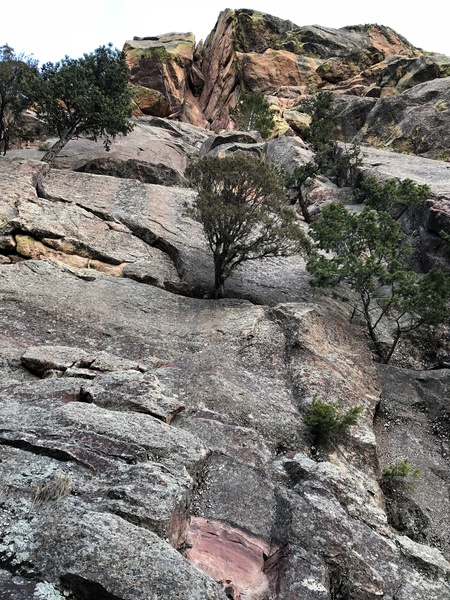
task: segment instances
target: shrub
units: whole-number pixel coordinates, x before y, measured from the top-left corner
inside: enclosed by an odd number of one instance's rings
[[[354,407],[343,413],[340,403],[326,403],[314,397],[305,414],[305,421],[313,437],[313,444],[326,445],[332,442],[336,442],[343,438],[348,432],[351,426],[356,425],[363,410],[363,408],[359,406]]]
[[[408,460],[404,459],[390,465],[384,469],[382,473],[381,484],[382,488],[390,492],[402,492],[413,488],[415,482],[419,479],[421,470],[409,464]]]
[[[261,92],[246,93],[236,107],[229,110],[230,116],[235,123],[237,128],[246,131],[257,130],[264,139],[268,138],[271,134],[275,126],[274,118],[270,108],[270,104]]]

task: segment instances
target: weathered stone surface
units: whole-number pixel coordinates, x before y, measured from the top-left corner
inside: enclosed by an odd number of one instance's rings
[[[157,377],[149,373],[144,375],[136,372],[120,372],[97,377],[94,382],[82,387],[80,393],[80,399],[85,402],[92,402],[97,405],[113,410],[126,412],[131,411],[149,414],[169,424],[174,416],[186,407],[174,397],[168,396]]]
[[[202,144],[199,153],[199,157],[200,159],[209,154],[216,148],[221,145],[240,144],[258,144],[262,142],[262,138],[258,131],[249,132],[233,131],[211,136]]]
[[[450,105],[450,77],[446,77],[419,84],[397,96],[380,100],[369,113],[365,124],[358,136],[360,140],[372,146],[389,149],[399,152],[422,155],[431,158],[440,158],[447,159],[450,145],[450,121],[449,117]]]
[[[90,358],[89,353],[81,349],[62,346],[38,346],[27,350],[21,357],[22,363],[32,372],[38,375],[42,375],[49,370],[57,370],[62,372],[78,363],[86,365],[93,361],[93,357]]]
[[[142,86],[134,85],[132,89],[133,93],[133,99],[136,105],[133,110],[133,114],[136,116],[147,115],[153,115],[159,117],[168,117],[170,114],[170,106],[166,97],[160,92],[154,89],[150,89]]]
[[[334,101],[338,116],[338,133],[340,138],[344,141],[351,141],[355,135],[359,132],[364,125],[368,115],[376,102],[376,98],[352,96],[343,94],[336,97]]]
[[[210,579],[193,567],[174,550],[153,533],[127,523],[121,518],[111,514],[87,511],[74,507],[70,513],[61,506],[50,511],[39,511],[30,524],[23,522],[5,532],[3,544],[19,565],[25,561],[36,569],[48,573],[48,578],[80,594],[101,595],[126,600],[171,598],[221,599],[225,598],[219,587]],[[19,555],[16,550],[26,539],[29,544],[27,549]],[[24,529],[28,534],[28,538],[23,537]]]
[[[3,252],[7,255],[31,259],[51,259],[72,266],[100,271],[111,275],[129,277],[182,292],[183,288],[174,261],[177,253],[174,249],[172,257],[166,252],[170,247],[162,245],[162,249],[154,247],[154,234],[142,235],[142,227],[137,227],[136,234],[123,222],[113,209],[107,214],[98,210],[95,204],[78,202],[76,188],[67,186],[65,195],[51,192],[41,174],[34,190],[30,184],[29,195],[14,201],[14,192],[6,191],[3,202],[5,207],[3,229],[15,234],[4,238],[10,241],[4,244]],[[82,189],[80,195],[89,195],[89,190],[95,189],[98,195],[106,198],[120,192],[118,188],[119,180],[85,176],[81,178],[74,176],[73,183],[77,181]],[[3,162],[5,174],[17,172],[21,178],[21,160],[9,159]],[[129,224],[136,227],[139,220],[137,215],[130,215],[135,222]],[[125,270],[126,266],[136,262],[139,266]],[[58,179],[57,171],[53,171],[49,176]],[[189,293],[189,287],[185,286],[184,293]],[[23,184],[20,178],[17,190]],[[86,188],[86,182],[93,183]],[[27,176],[23,175],[24,184]]]
[[[184,172],[189,158],[196,153],[199,146],[208,136],[206,131],[185,123],[169,122],[153,117],[142,117],[136,120],[133,131],[124,137],[117,137],[112,143],[109,152],[104,149],[100,139],[97,143],[87,139],[71,140],[56,158],[52,166],[58,168],[119,177],[136,179],[145,183],[151,183],[169,186],[179,186],[185,184]]]
[[[183,168],[207,138],[212,152],[253,147],[273,165],[290,169],[313,158],[300,139],[286,136],[263,144],[255,138],[229,140],[240,132],[217,137],[184,123],[149,117],[139,120],[130,156],[109,163],[106,154],[86,161],[84,142],[61,159],[61,167],[91,169],[144,180],[151,171],[162,185],[51,168],[37,162],[0,159],[0,251],[5,264],[0,265],[0,593],[20,593],[19,600],[32,600],[45,591],[49,599],[138,598],[305,600],[348,598],[354,600],[450,600],[448,553],[447,445],[448,416],[446,372],[376,371],[365,337],[343,303],[311,289],[302,258],[266,260],[243,266],[227,282],[227,300],[207,300],[212,284],[212,260],[199,225],[184,216],[184,203],[192,201],[193,191],[184,187]],[[248,55],[249,73],[272,57],[296,57],[297,65],[317,65],[328,86],[344,91],[348,80],[339,80],[351,61],[368,67],[353,76],[348,88],[356,91],[371,81],[373,95],[388,93],[394,82],[407,86],[429,72],[427,62],[414,59],[415,50],[388,29],[364,26],[335,32],[321,28],[302,28],[249,10],[227,11],[205,51],[196,50],[189,84],[208,106],[210,123],[227,119],[226,104],[237,99],[238,60]],[[408,177],[432,187],[428,209],[410,219],[409,228],[431,238],[447,222],[448,170],[444,162],[365,149],[365,171],[378,177]],[[303,415],[313,397],[350,407],[363,406],[363,415],[346,437],[328,449],[313,448]],[[380,470],[403,450],[418,456],[426,481],[394,505],[379,485]],[[272,89],[281,108],[291,108],[306,91],[304,81]],[[341,97],[356,130],[375,98],[354,102]],[[191,105],[180,113],[179,119],[203,118],[199,101],[185,84],[185,96]],[[315,191],[318,204],[338,194],[323,180]],[[205,73],[223,76],[224,86],[214,90]],[[212,48],[223,50],[224,64],[211,54]],[[392,78],[381,80],[388,61]],[[380,376],[386,388],[380,405]],[[406,54],[389,62],[389,52]],[[270,85],[262,73],[253,79]],[[394,47],[383,49],[389,36]]]
[[[301,137],[304,135],[311,122],[311,117],[305,113],[300,112],[295,110],[283,110],[283,116],[287,123],[291,128],[294,131]]]
[[[392,512],[391,517],[398,527],[414,539],[432,544],[442,549],[448,559],[450,555],[450,531],[448,521],[449,507],[448,486],[448,472],[450,456],[450,418],[447,401],[450,385],[450,376],[447,369],[435,371],[411,371],[388,366],[380,366],[379,371],[382,383],[382,397],[381,408],[377,415],[376,428],[381,466],[384,468],[406,458],[413,465],[421,470],[420,477],[412,489],[406,491],[406,501],[400,503],[402,510],[397,516]],[[429,490],[433,490],[433,496],[437,501],[431,508],[429,501]],[[391,502],[391,510],[396,511],[395,503]]]
[[[10,574],[6,571],[0,570],[0,595],[4,598],[10,600],[31,600],[35,599],[44,600],[63,600],[64,598],[53,585],[47,582],[31,582],[19,576]]]
[[[315,92],[322,80],[316,70],[320,63],[317,59],[299,56],[292,52],[269,48],[263,53],[250,52],[244,53],[237,53],[236,57],[239,76],[245,87],[255,92],[270,93],[275,89],[274,82],[276,81],[279,86],[294,86],[300,89],[305,94]]]
[[[192,519],[188,538],[189,548],[186,554],[190,562],[212,577],[216,581],[222,582],[228,597],[245,599],[250,598],[257,600],[267,598],[270,592],[267,578],[263,572],[264,564],[264,557],[268,552],[269,548],[265,542],[243,531],[220,522],[196,517]],[[227,565],[225,569],[222,557],[227,555]]]
[[[193,61],[193,56],[195,41],[193,34],[189,33],[183,34],[172,33],[156,37],[136,38],[125,43],[124,48],[125,58],[130,69],[131,82],[136,85],[155,90],[165,97],[169,106],[170,113],[176,113],[181,111],[187,84],[188,74]],[[168,114],[161,114],[157,106],[156,112],[150,113],[158,116],[168,116]]]

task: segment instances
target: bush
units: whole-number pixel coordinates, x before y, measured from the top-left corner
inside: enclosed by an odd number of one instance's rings
[[[235,123],[236,127],[244,131],[248,131],[255,130],[259,132],[264,139],[268,138],[271,134],[275,126],[274,118],[270,108],[270,104],[261,92],[246,93],[236,107],[229,110],[230,116]]]
[[[390,465],[382,471],[381,485],[385,491],[394,492],[402,492],[413,488],[415,482],[419,479],[421,471],[409,464],[408,460],[404,459]]]
[[[305,421],[313,437],[313,445],[324,445],[341,440],[348,432],[351,426],[356,425],[363,410],[360,406],[353,407],[346,412],[341,411],[342,406],[338,403],[326,403],[314,397],[305,414]]]

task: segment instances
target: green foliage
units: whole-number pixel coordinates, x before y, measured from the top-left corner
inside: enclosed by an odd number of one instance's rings
[[[38,151],[45,152],[47,152],[50,148],[50,146],[48,142],[41,142],[38,147]]]
[[[320,92],[313,97],[302,101],[298,109],[311,115],[311,123],[307,131],[306,137],[315,152],[314,160],[319,172],[329,178],[339,186],[350,185],[354,187],[358,184],[361,178],[360,167],[363,163],[359,145],[355,141],[349,147],[341,147],[332,139],[337,125],[337,112],[335,108],[333,94],[329,92]]]
[[[447,316],[447,305],[450,295],[450,276],[435,267],[422,276],[409,268],[406,260],[410,250],[409,246],[403,243],[404,236],[398,223],[385,211],[378,212],[366,206],[360,214],[348,212],[341,204],[333,203],[323,208],[322,218],[311,225],[311,235],[315,242],[317,251],[312,253],[307,264],[307,269],[314,276],[313,284],[319,286],[334,286],[343,281],[350,285],[356,294],[353,305],[354,311],[363,317],[376,351],[385,364],[389,361],[401,336],[425,324],[436,325]],[[389,316],[396,327],[392,344],[386,348],[378,334],[380,323]],[[332,256],[325,256],[320,251],[330,252]]]
[[[409,179],[398,181],[394,178],[383,181],[379,181],[374,177],[368,177],[361,181],[360,191],[365,205],[378,211],[384,211],[388,212],[398,220],[408,208],[416,207],[422,205],[430,195],[430,189],[428,185],[419,185]]]
[[[0,48],[0,153],[5,154],[8,149],[12,138],[20,136],[20,120],[22,112],[31,105],[32,100],[28,91],[28,85],[32,78],[36,76],[37,72],[37,61],[29,57],[22,55],[16,55],[11,47],[5,45]]]
[[[214,260],[215,282],[215,298],[223,296],[224,282],[237,267],[244,262],[271,256],[287,256],[306,250],[309,244],[298,222],[294,211],[284,204],[284,189],[279,176],[266,162],[240,155],[225,158],[207,157],[190,165],[186,171],[186,175],[198,193],[193,205],[186,208],[187,214],[202,224]]]
[[[77,59],[66,57],[59,62],[43,64],[39,78],[35,81],[33,88],[35,104],[38,116],[48,125],[50,129],[58,134],[59,139],[42,160],[50,162],[69,140],[80,135],[91,135],[95,141],[100,135],[105,137],[104,145],[108,149],[112,139],[119,134],[125,135],[133,129],[130,121],[132,93],[128,85],[128,69],[122,53],[110,45],[97,48],[94,52]]]
[[[384,490],[392,493],[393,492],[405,491],[413,488],[415,483],[419,478],[421,473],[420,469],[416,468],[409,464],[408,460],[404,459],[390,465],[382,471],[381,485]]]
[[[318,173],[318,166],[312,161],[298,166],[290,173],[285,176],[285,186],[294,193],[301,210],[306,223],[311,223],[311,218],[308,208],[309,204],[308,200],[304,193],[306,188],[310,187]]]
[[[351,426],[356,425],[363,410],[360,406],[354,407],[343,413],[340,403],[326,403],[314,397],[305,414],[305,421],[313,437],[314,444],[325,445],[331,442],[336,442],[341,440],[348,432]]]
[[[330,92],[320,92],[313,97],[303,100],[300,104],[298,110],[306,113],[311,116],[311,123],[308,129],[307,139],[313,147],[314,151],[318,151],[328,144],[332,138],[337,122],[337,113],[334,105],[333,94]]]
[[[270,105],[263,94],[259,92],[246,93],[236,107],[229,110],[230,116],[235,123],[236,127],[243,131],[250,131],[254,130],[258,131],[264,139],[268,138],[271,134],[275,125],[274,117],[270,109]]]
[[[140,58],[150,60],[156,60],[163,64],[166,64],[176,60],[176,57],[167,51],[167,49],[162,46],[160,47],[151,48],[140,53]]]

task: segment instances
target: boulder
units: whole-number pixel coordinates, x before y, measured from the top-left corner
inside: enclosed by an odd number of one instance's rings
[[[103,147],[100,141],[96,143],[88,139],[71,140],[53,162],[52,167],[62,169],[69,169],[81,172],[136,179],[144,183],[151,183],[174,187],[186,185],[184,174],[189,158],[197,153],[199,147],[209,135],[205,130],[186,124],[166,121],[155,117],[142,117],[135,120],[133,132],[124,137],[119,137],[114,140],[108,153]]]
[[[162,93],[157,90],[144,87],[143,86],[133,85],[132,89],[133,93],[133,100],[136,106],[134,107],[133,112],[135,116],[148,115],[153,115],[159,117],[167,117],[171,114],[169,102]]]

